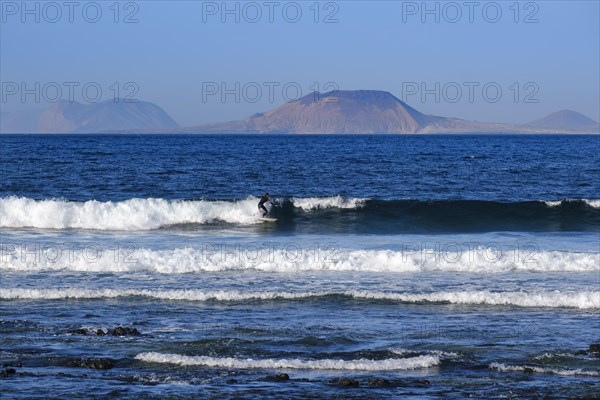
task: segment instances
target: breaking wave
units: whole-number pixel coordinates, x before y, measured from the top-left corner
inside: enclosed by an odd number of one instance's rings
[[[184,301],[233,301],[298,300],[319,298],[335,296],[357,299],[390,301],[406,303],[439,303],[506,306],[561,308],[596,309],[600,308],[600,291],[563,292],[557,291],[517,292],[512,291],[504,292],[494,292],[486,290],[472,291],[443,291],[427,293],[410,293],[358,290],[336,291],[294,292],[282,291],[262,291],[218,290],[214,291],[192,290],[119,289],[102,289],[66,288],[44,289],[9,288],[0,288],[0,298],[6,300],[31,299],[39,300],[84,299],[112,298],[137,296],[163,300]]]
[[[332,196],[334,197],[320,198],[292,198],[291,202],[294,206],[307,211],[318,209],[336,208],[339,209],[356,209],[364,206],[366,199],[350,198],[344,198],[340,196]]]
[[[467,232],[500,231],[600,231],[600,200],[580,200],[505,202],[466,200],[433,201],[419,200],[374,200],[333,196],[325,197],[275,199],[271,214],[279,220],[277,227],[281,229],[296,229],[303,224],[313,231],[366,232]],[[202,225],[220,223],[239,225],[258,224],[257,197],[250,196],[246,199],[233,201],[148,199],[136,198],[118,202],[89,200],[83,203],[56,199],[37,200],[13,196],[0,199],[0,223],[3,228],[118,230],[128,231],[149,230],[192,224]]]
[[[82,246],[76,249],[63,244],[48,244],[44,247],[20,243],[2,243],[0,250],[0,270],[26,271],[65,270],[84,272],[128,272],[145,271],[166,274],[254,270],[271,272],[292,273],[307,271],[346,271],[400,273],[412,273],[438,271],[448,272],[497,273],[512,271],[551,272],[591,272],[600,270],[600,254],[587,252],[537,251],[530,249],[505,250],[501,248],[469,247],[441,249],[420,248],[407,243],[404,250],[365,250],[340,248],[334,243],[310,246],[305,248],[295,243],[277,245],[266,243],[226,244],[217,242],[206,242],[198,246],[164,250],[154,250],[143,248],[132,248],[124,250],[105,249],[93,244]]]
[[[551,368],[534,366],[520,365],[507,365],[500,363],[492,363],[489,367],[496,370],[503,372],[522,372],[531,373],[552,374],[566,376],[600,376],[600,371],[595,371],[579,369],[573,369]]]
[[[195,356],[189,356],[166,353],[148,352],[139,354],[135,358],[142,361],[156,363],[166,363],[184,366],[203,366],[215,368],[250,369],[288,369],[323,370],[370,371],[408,370],[432,367],[440,363],[439,357],[426,355],[408,358],[394,358],[378,360],[366,359],[345,360],[337,359],[308,360],[304,359],[262,359],[223,357]]]
[[[257,211],[256,201],[251,198],[239,201],[191,201],[156,199],[132,199],[120,202],[101,202],[93,200],[82,202],[73,202],[62,200],[36,200],[20,197],[0,198],[0,216],[2,227],[19,228],[68,229],[113,230],[151,230],[171,225],[196,223],[203,224],[218,221],[241,224],[256,223]]]

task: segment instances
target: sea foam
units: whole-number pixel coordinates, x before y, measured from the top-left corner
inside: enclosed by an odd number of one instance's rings
[[[440,363],[439,357],[426,355],[408,358],[394,358],[378,360],[364,359],[345,360],[335,359],[308,360],[304,359],[263,359],[203,356],[189,356],[167,353],[147,352],[138,354],[135,358],[142,361],[156,363],[166,363],[184,366],[202,366],[216,368],[247,369],[288,369],[323,370],[370,371],[408,370],[432,367]]]
[[[546,374],[553,374],[565,376],[600,376],[600,371],[594,371],[578,369],[572,369],[550,368],[533,366],[521,365],[507,365],[500,363],[492,363],[488,366],[491,368],[503,372],[532,372]]]
[[[16,242],[3,244],[0,248],[0,270],[29,271],[56,270],[66,270],[86,272],[128,272],[145,271],[167,274],[250,270],[287,273],[297,273],[305,271],[351,271],[381,273],[414,273],[435,271],[477,273],[502,273],[512,271],[547,272],[591,272],[600,270],[600,254],[584,252],[507,250],[502,252],[488,247],[465,248],[461,251],[447,252],[437,252],[432,249],[382,250],[367,250],[340,248],[334,243],[319,247],[315,245],[305,247],[295,243],[281,244],[249,243],[232,245],[216,242],[206,242],[194,247],[186,247],[164,250],[155,250],[144,248],[128,248],[126,253],[120,250],[105,248],[92,244],[75,248],[60,244],[40,245]]]
[[[600,199],[592,199],[572,200],[566,199],[564,200],[548,201],[544,201],[545,204],[550,207],[557,207],[570,202],[577,201],[582,201],[589,206],[596,209],[600,208]]]
[[[81,229],[100,230],[151,230],[178,224],[203,224],[221,222],[243,225],[257,224],[258,210],[257,206],[258,198],[251,196],[244,200],[230,201],[188,200],[168,200],[157,198],[136,198],[118,202],[101,202],[94,200],[83,202],[74,202],[56,199],[38,200],[22,197],[12,197],[0,198],[0,223],[3,228]],[[345,199],[339,196],[323,198],[301,198],[291,199],[294,206],[307,211],[319,208],[356,208],[361,206],[362,199]]]
[[[228,301],[287,300],[297,300],[330,296],[340,296],[357,299],[392,301],[408,303],[439,303],[531,307],[596,309],[600,308],[600,291],[563,292],[559,291],[503,291],[495,292],[487,290],[457,291],[442,291],[419,293],[373,291],[365,290],[327,291],[253,291],[231,290],[198,290],[114,289],[58,288],[39,289],[27,288],[0,288],[0,299],[8,300],[27,299],[46,300],[111,298],[137,296],[163,300],[186,301]]]
[[[294,206],[307,211],[318,209],[330,208],[351,209],[355,209],[364,206],[366,199],[352,198],[344,198],[338,195],[324,198],[292,198],[292,202]]]

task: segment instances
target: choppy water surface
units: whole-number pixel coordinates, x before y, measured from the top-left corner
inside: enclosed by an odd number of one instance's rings
[[[1,257],[0,264],[0,387],[7,398],[121,397],[126,398],[190,398],[201,397],[288,398],[477,397],[593,397],[599,395],[600,357],[588,347],[600,341],[600,137],[596,136],[219,136],[1,135],[0,194]],[[263,191],[271,192],[274,223],[258,222],[256,204]]]

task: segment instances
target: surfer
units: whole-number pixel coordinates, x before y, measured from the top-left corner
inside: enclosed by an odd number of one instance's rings
[[[268,192],[266,192],[260,199],[259,203],[258,204],[258,209],[264,211],[263,216],[261,217],[265,217],[268,213],[268,212],[267,208],[263,205],[267,202],[273,204],[270,199],[270,196]]]

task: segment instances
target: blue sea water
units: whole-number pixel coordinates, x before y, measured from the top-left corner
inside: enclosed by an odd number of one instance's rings
[[[600,339],[600,137],[580,135],[465,135],[345,136],[309,135],[0,135],[0,386],[3,398],[323,398],[466,397],[487,398],[600,397],[600,357],[587,349]],[[272,194],[271,214],[277,223],[258,222],[257,200],[266,190]],[[107,331],[119,326],[138,330],[119,336]],[[350,387],[344,386],[341,377],[357,381]]]

